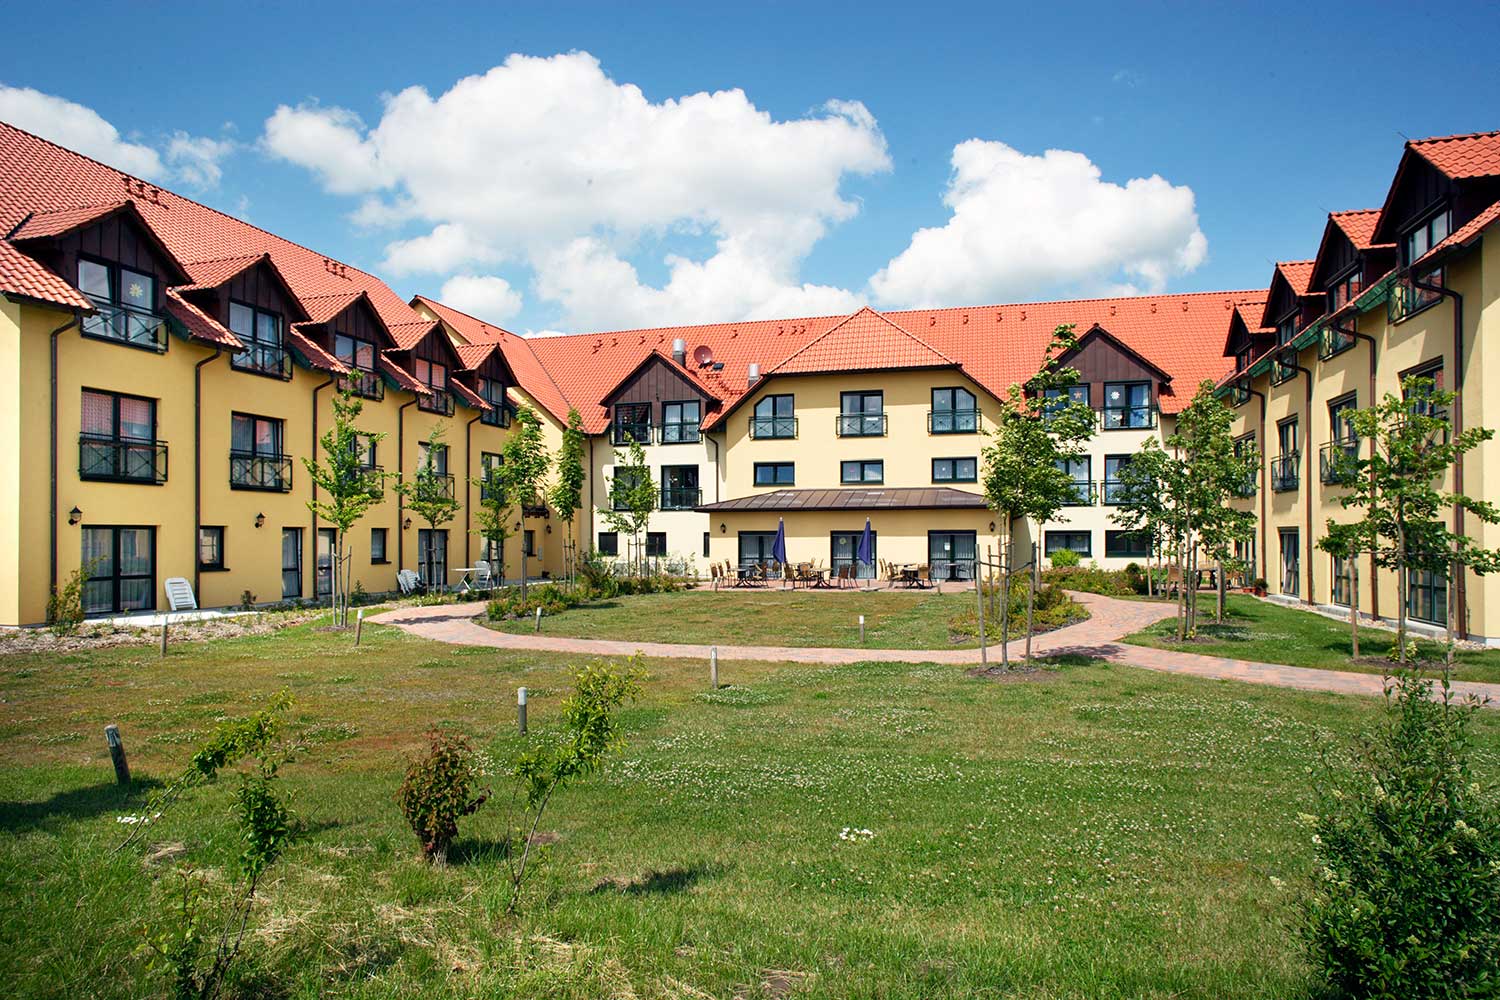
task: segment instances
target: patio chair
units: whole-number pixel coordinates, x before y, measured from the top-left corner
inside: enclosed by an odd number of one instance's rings
[[[930,568],[929,564],[920,564],[917,569],[917,586],[921,589],[926,589],[932,585],[932,580]]]
[[[474,577],[473,590],[493,591],[495,584],[495,579],[490,563],[485,560],[476,560],[474,566]]]
[[[426,587],[421,581],[417,572],[409,569],[401,569],[397,575],[398,588],[403,596],[412,596],[426,592]]]
[[[170,610],[174,612],[185,610],[198,610],[198,605],[190,581],[181,577],[165,579],[164,587]]]
[[[711,589],[716,591],[718,589],[720,580],[720,572],[717,563],[710,563],[710,579]]]

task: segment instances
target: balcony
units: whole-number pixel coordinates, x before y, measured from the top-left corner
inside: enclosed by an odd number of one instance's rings
[[[611,436],[611,443],[615,445],[628,445],[632,443],[638,443],[644,446],[652,445],[652,425],[648,422],[632,421],[630,422],[617,422],[612,425]]]
[[[1232,495],[1241,499],[1253,498],[1257,493],[1259,488],[1260,468],[1258,463],[1256,468],[1240,483],[1232,489]]]
[[[384,382],[379,373],[368,369],[351,368],[349,374],[338,378],[338,388],[342,391],[347,391],[361,398],[378,401],[384,398]]]
[[[700,427],[697,421],[671,421],[663,424],[659,432],[659,443],[664,445],[677,444],[696,443],[700,441]]]
[[[1417,288],[1409,277],[1392,284],[1387,302],[1388,310],[1388,322],[1397,323],[1423,310],[1439,301],[1441,297],[1438,293]],[[1426,277],[1425,284],[1442,285],[1445,277],[1441,269]]]
[[[795,439],[798,435],[798,417],[767,417],[751,416],[749,423],[749,436],[753,439]]]
[[[153,484],[164,483],[167,478],[167,447],[165,442],[114,438],[82,434],[79,441],[79,478],[85,480]]]
[[[550,518],[550,510],[546,504],[529,503],[521,505],[522,516],[526,518]]]
[[[1156,406],[1148,404],[1146,405],[1103,407],[1101,411],[1102,429],[1107,430],[1140,429],[1152,429],[1158,425],[1158,412]]]
[[[1272,458],[1270,465],[1271,488],[1273,492],[1285,492],[1295,490],[1299,487],[1299,470],[1300,452],[1293,452]]]
[[[167,351],[169,322],[166,316],[122,306],[93,301],[97,314],[83,317],[81,323],[82,333],[86,336],[107,340],[160,353]]]
[[[417,406],[419,410],[445,416],[452,416],[454,412],[454,396],[447,390],[434,388],[430,388],[428,395],[417,395]]]
[[[379,500],[384,497],[384,471],[382,466],[378,464],[363,464],[359,466],[359,474],[363,477],[367,477],[369,486],[368,495],[374,499]]]
[[[980,415],[977,409],[967,410],[929,410],[927,414],[928,434],[954,434],[977,433],[980,425]]]
[[[292,459],[289,455],[255,453],[231,450],[229,483],[232,489],[284,492],[290,491],[292,487]]]
[[[482,477],[480,481],[480,502],[487,502],[493,499],[502,500],[504,488],[499,473],[491,472]]]
[[[231,367],[237,370],[286,380],[292,378],[292,360],[290,354],[282,345],[252,341],[246,341],[246,350],[229,355]]]
[[[1357,438],[1348,438],[1325,443],[1320,450],[1320,482],[1326,485],[1338,485],[1347,486],[1353,483],[1357,474],[1360,443]]]
[[[1248,386],[1238,381],[1229,386],[1226,398],[1229,405],[1236,408],[1242,406],[1250,400],[1251,394]]]
[[[1283,352],[1282,356],[1291,356],[1293,363],[1288,364],[1277,358],[1271,362],[1269,381],[1272,386],[1278,386],[1296,378],[1299,370],[1295,365],[1295,351]]]
[[[1330,322],[1321,328],[1319,343],[1319,361],[1326,361],[1340,354],[1354,346],[1355,340],[1353,335],[1334,328]]]
[[[1126,498],[1126,483],[1118,479],[1106,478],[1101,483],[1102,504],[1108,506],[1120,505]]]
[[[493,400],[488,400],[492,406],[491,410],[481,412],[481,422],[486,425],[504,428],[510,426],[510,412],[505,402],[497,402]]]
[[[887,431],[887,415],[883,413],[875,414],[841,414],[836,415],[836,435],[842,437],[859,437],[884,436]]]
[[[1098,502],[1098,490],[1096,484],[1090,481],[1073,481],[1073,496],[1063,505],[1072,507],[1081,506],[1095,506]]]
[[[452,499],[456,497],[455,476],[449,473],[424,470],[419,470],[413,477],[414,486],[419,494],[433,498]],[[424,488],[420,484],[425,480],[427,484]]]
[[[662,487],[660,501],[660,510],[692,510],[701,504],[702,492],[700,488],[692,487]]]

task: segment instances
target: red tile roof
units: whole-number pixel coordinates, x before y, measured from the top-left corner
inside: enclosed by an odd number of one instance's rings
[[[217,288],[262,260],[269,260],[269,254],[257,253],[203,261],[183,262],[193,283],[180,287],[180,291],[197,291]]]
[[[387,375],[396,383],[398,387],[422,395],[431,395],[431,390],[403,368],[383,354],[378,361],[381,371]]]
[[[457,395],[474,408],[482,410],[493,410],[492,406],[476,393],[455,379],[450,379],[449,385]]]
[[[1365,209],[1330,213],[1330,219],[1344,234],[1354,246],[1356,250],[1365,251],[1377,246],[1394,246],[1394,244],[1373,244],[1372,239],[1380,214],[1380,209]]]
[[[1445,255],[1455,248],[1470,243],[1487,228],[1500,220],[1500,200],[1481,212],[1468,222],[1432,248],[1415,263],[1419,266],[1441,255]]]
[[[244,344],[234,334],[196,306],[182,297],[176,289],[167,289],[165,307],[168,312],[181,322],[193,338],[234,351],[244,350]]]
[[[888,369],[945,367],[957,365],[953,359],[939,352],[899,325],[866,306],[812,339],[769,370],[766,374],[796,374]]]
[[[417,295],[412,300],[413,307],[422,304],[468,345],[493,344],[498,346],[507,365],[524,391],[559,422],[566,423],[570,405],[559,386],[534,353],[533,346],[544,342],[548,338],[524,338],[425,296]],[[458,345],[460,356],[469,364],[464,352],[466,345]],[[479,357],[472,365],[480,364],[484,358]]]
[[[60,235],[108,216],[129,204],[128,200],[118,199],[110,202],[46,212],[37,212],[29,216],[7,237],[14,241],[20,241]]]
[[[425,337],[435,329],[440,328],[440,324],[435,321],[422,319],[419,317],[409,322],[391,325],[390,330],[397,349],[408,350],[415,346]]]
[[[478,369],[491,354],[499,349],[499,345],[492,343],[476,343],[474,344],[456,344],[455,348],[463,365],[463,370],[473,371]]]
[[[338,374],[345,374],[349,372],[349,368],[298,329],[295,324],[287,333],[288,345],[311,367]]]
[[[1446,175],[1455,179],[1500,176],[1500,130],[1421,139],[1408,142],[1407,147],[1421,156]]]
[[[267,254],[298,299],[365,293],[386,325],[410,322],[417,318],[403,299],[376,277],[203,205],[155,187],[145,181],[0,122],[0,233],[9,233],[31,213],[60,213],[83,205],[102,206],[128,200],[171,255],[179,261],[212,261]],[[36,263],[22,264],[26,257],[5,241],[0,239],[0,290],[75,308],[87,307],[74,290],[71,297],[63,289],[72,285]]]
[[[1314,260],[1276,262],[1270,287],[1267,291],[1265,305],[1258,325],[1262,327],[1274,327],[1277,318],[1269,316],[1264,310],[1268,310],[1274,297],[1275,288],[1278,281],[1286,283],[1294,296],[1301,299],[1308,296],[1315,263]]]

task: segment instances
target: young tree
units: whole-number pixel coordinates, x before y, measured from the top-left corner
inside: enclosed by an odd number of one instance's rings
[[[350,611],[353,554],[345,551],[347,531],[381,498],[384,473],[371,467],[367,455],[386,435],[361,432],[355,424],[362,412],[362,401],[350,392],[342,391],[332,398],[333,425],[321,438],[322,460],[302,459],[319,499],[308,501],[308,507],[315,517],[332,525],[334,529],[331,575],[331,591],[333,622],[336,627],[347,627]]]
[[[615,473],[609,480],[608,507],[603,513],[604,520],[615,530],[630,535],[633,541],[638,565],[632,569],[642,573],[639,563],[642,557],[640,539],[657,504],[657,486],[653,480],[640,443],[632,440],[626,452],[615,451]]]
[[[1067,390],[1079,382],[1077,370],[1059,365],[1058,358],[1076,345],[1072,325],[1057,326],[1038,371],[1023,385],[1012,385],[1001,405],[1001,422],[983,451],[985,464],[984,487],[987,503],[1005,524],[1007,551],[1010,547],[1011,525],[1015,518],[1028,519],[1034,526],[1033,537],[1039,537],[1041,524],[1057,517],[1062,508],[1075,500],[1077,486],[1065,465],[1083,453],[1083,446],[1094,433],[1094,413],[1087,403],[1072,398]],[[1034,600],[1039,572],[1039,546],[1033,543],[1030,562],[1025,659],[1031,659]],[[1003,616],[1008,619],[1010,558],[1005,559],[1003,570]],[[1002,634],[1002,662],[1008,667],[1008,655]]]
[[[576,513],[581,506],[583,488],[586,477],[584,462],[585,439],[583,434],[581,417],[576,409],[570,409],[567,426],[563,433],[561,447],[558,458],[558,475],[551,492],[550,501],[565,525],[565,540],[566,572],[569,579],[573,578],[573,561],[576,557],[573,529]]]
[[[550,464],[550,458],[542,434],[541,422],[533,408],[522,406],[517,413],[513,431],[502,447],[501,481],[506,495],[521,507],[523,524],[525,508],[538,504],[545,495],[545,480]],[[523,544],[521,554],[521,594],[523,605],[527,596],[528,556]]]
[[[1367,533],[1368,525],[1363,522],[1355,523],[1338,523],[1329,518],[1326,533],[1316,544],[1319,549],[1345,561],[1350,600],[1351,654],[1356,659],[1360,656],[1358,615],[1359,611],[1357,557],[1370,548]]]
[[[511,524],[511,498],[505,486],[502,473],[503,458],[502,463],[483,470],[483,476],[472,483],[480,488],[480,502],[474,513],[477,533],[483,541],[488,543],[492,553],[499,553],[499,566],[495,573],[495,577],[504,578],[504,547],[506,540],[514,534]]]
[[[1188,474],[1184,496],[1189,500],[1196,537],[1189,539],[1189,579],[1197,581],[1197,549],[1199,544],[1216,563],[1217,590],[1216,619],[1222,624],[1224,613],[1224,564],[1233,559],[1233,544],[1252,539],[1256,520],[1252,511],[1238,509],[1232,502],[1243,494],[1244,485],[1254,474],[1257,462],[1255,456],[1236,454],[1233,436],[1234,411],[1213,393],[1214,383],[1205,379],[1189,404],[1179,413],[1174,431],[1166,443],[1179,452]],[[1188,630],[1197,629],[1197,587],[1193,585],[1188,602]]]
[[[1398,587],[1398,659],[1405,665],[1410,571],[1427,571],[1450,579],[1467,567],[1481,574],[1500,569],[1500,551],[1480,548],[1471,537],[1453,531],[1443,517],[1447,509],[1460,508],[1484,523],[1500,523],[1500,511],[1494,504],[1439,487],[1445,475],[1461,456],[1494,436],[1491,429],[1479,427],[1454,434],[1446,410],[1457,394],[1438,388],[1432,378],[1410,376],[1402,380],[1403,397],[1387,392],[1376,405],[1355,411],[1347,420],[1356,438],[1371,442],[1368,456],[1342,456],[1339,474],[1349,487],[1340,500],[1342,506],[1361,515],[1351,532],[1356,532],[1377,565],[1395,571]],[[1447,627],[1451,660],[1453,608],[1450,598]]]
[[[445,432],[442,424],[435,424],[426,439],[425,455],[415,475],[399,483],[396,488],[403,498],[405,505],[425,521],[431,530],[436,531],[440,526],[453,520],[460,505],[455,493],[452,477],[439,471],[436,458],[444,446],[441,442]]]
[[[1186,463],[1178,456],[1168,452],[1152,437],[1119,470],[1117,487],[1112,499],[1116,505],[1110,519],[1125,529],[1145,533],[1153,550],[1170,557],[1177,569],[1180,581],[1186,578],[1184,562],[1188,538],[1191,532],[1191,473]],[[1188,632],[1186,588],[1179,583],[1178,589],[1177,641],[1184,641]]]

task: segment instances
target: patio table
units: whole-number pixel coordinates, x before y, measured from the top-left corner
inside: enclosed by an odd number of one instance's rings
[[[454,585],[454,589],[461,593],[469,593],[475,591],[473,574],[478,572],[477,566],[453,568],[451,574],[460,576],[458,583]]]

